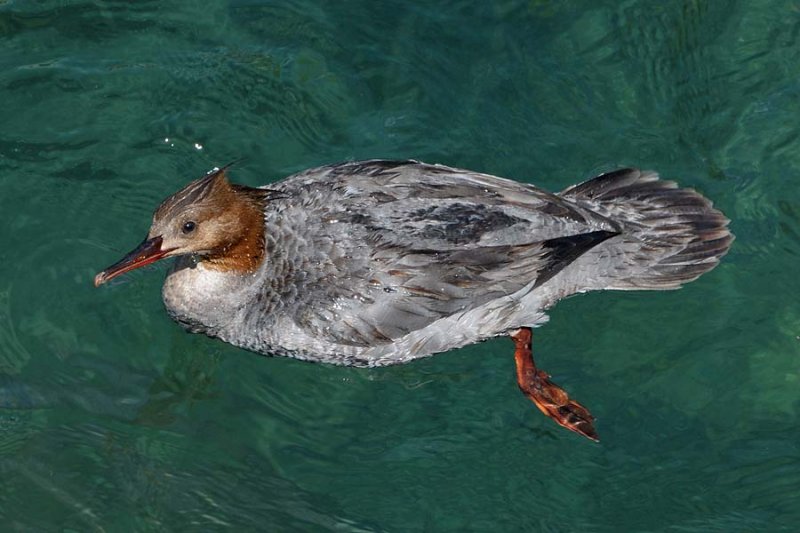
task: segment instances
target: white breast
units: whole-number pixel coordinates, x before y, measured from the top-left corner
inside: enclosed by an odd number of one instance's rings
[[[189,258],[179,258],[166,278],[162,292],[163,301],[168,311],[173,318],[192,331],[201,331],[215,336],[237,320],[238,311],[247,304],[252,288],[243,283],[242,276],[209,269],[201,263],[197,264]]]

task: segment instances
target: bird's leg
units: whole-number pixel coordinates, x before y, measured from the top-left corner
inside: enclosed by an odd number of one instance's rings
[[[595,441],[600,441],[593,425],[594,418],[586,408],[568,397],[568,394],[560,387],[549,380],[550,376],[545,372],[536,368],[532,352],[532,332],[530,328],[524,327],[511,334],[511,338],[515,344],[515,354],[517,377],[518,384],[523,393],[546,415],[562,426]]]

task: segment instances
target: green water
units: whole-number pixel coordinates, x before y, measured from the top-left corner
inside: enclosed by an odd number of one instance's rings
[[[800,4],[796,2],[555,2],[539,1],[447,2],[82,1],[0,0],[0,239],[0,530],[65,531],[259,530],[272,531],[796,531],[800,513],[800,280],[796,270],[800,247]],[[537,361],[597,416],[602,443],[596,445],[547,421],[516,388],[511,342],[503,338],[400,367],[363,371],[258,356],[180,329],[164,313],[159,295],[165,264],[138,271],[98,290],[91,277],[143,239],[159,200],[214,166],[244,157],[231,176],[255,186],[317,164],[371,157],[422,159],[529,181],[554,190],[623,164],[651,168],[705,193],[730,217],[738,240],[719,268],[678,292],[594,293],[562,301],[536,336]]]

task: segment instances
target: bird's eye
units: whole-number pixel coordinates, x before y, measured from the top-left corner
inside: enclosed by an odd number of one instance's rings
[[[188,234],[193,232],[194,231],[196,227],[196,223],[192,221],[187,221],[182,227],[182,231],[184,234]]]

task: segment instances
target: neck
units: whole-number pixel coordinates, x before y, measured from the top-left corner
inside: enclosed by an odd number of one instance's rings
[[[260,190],[242,186],[234,185],[232,189],[234,194],[230,209],[236,214],[233,224],[237,225],[233,239],[224,246],[200,258],[205,266],[214,270],[234,272],[244,274],[255,272],[262,264],[265,254],[265,239],[264,208],[266,204],[266,200]]]

